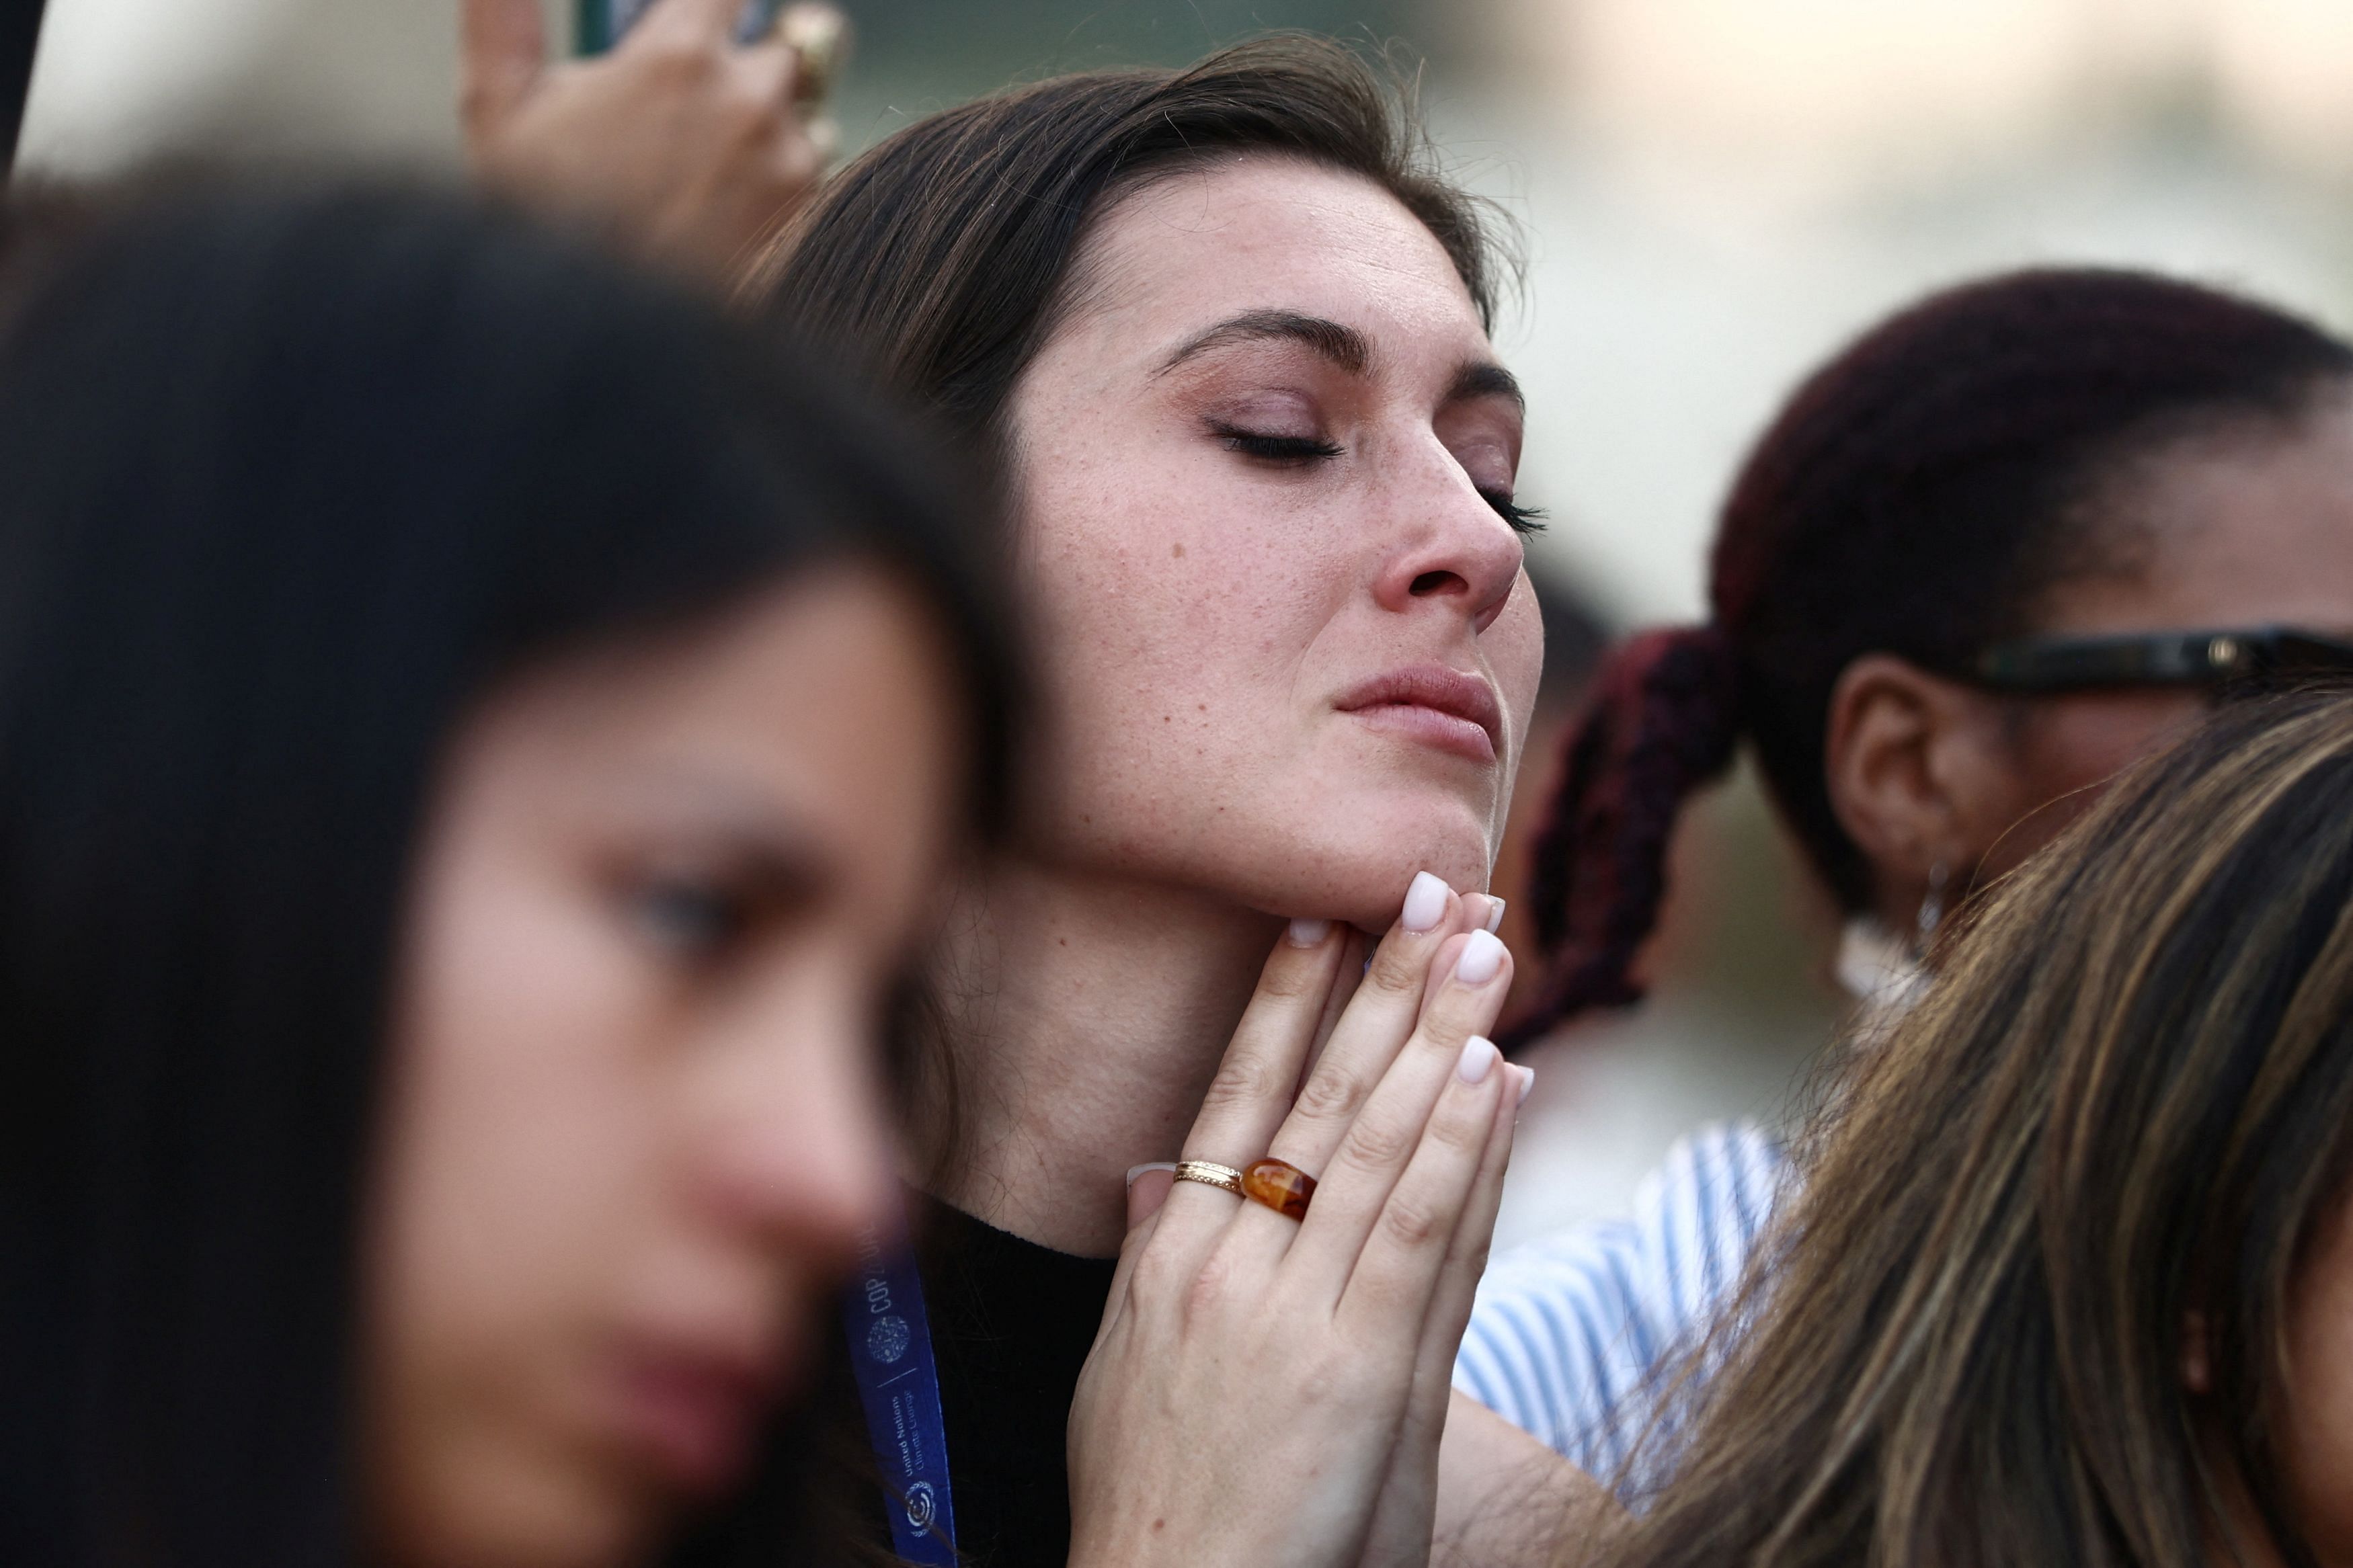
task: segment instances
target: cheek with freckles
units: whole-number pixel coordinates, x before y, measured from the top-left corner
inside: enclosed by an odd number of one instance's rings
[[[1050,700],[1050,740],[1039,775],[1042,835],[1064,852],[1134,862],[1185,855],[1189,838],[1237,832],[1237,819],[1287,813],[1317,705],[1309,669],[1318,636],[1343,601],[1353,574],[1311,545],[1313,531],[1204,505],[1199,486],[1090,485],[1081,465],[1067,476],[1033,479],[1024,495],[1025,562],[1041,632]]]

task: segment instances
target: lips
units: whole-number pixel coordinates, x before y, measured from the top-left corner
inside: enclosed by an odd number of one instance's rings
[[[722,1493],[741,1478],[758,1427],[777,1391],[777,1372],[774,1359],[698,1345],[654,1342],[634,1345],[622,1358],[617,1384],[620,1426],[628,1443],[680,1492],[702,1499]]]
[[[1493,764],[1504,751],[1503,712],[1492,687],[1484,679],[1437,664],[1420,664],[1389,670],[1352,689],[1335,702],[1335,708],[1384,730],[1476,762]]]

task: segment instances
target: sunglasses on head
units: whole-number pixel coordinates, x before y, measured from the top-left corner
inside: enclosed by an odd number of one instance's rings
[[[2101,689],[2164,686],[2264,689],[2306,679],[2353,676],[2353,640],[2293,627],[2269,626],[2253,628],[2024,638],[1988,647],[1974,662],[1969,674],[1976,683],[2000,691],[2052,693]]]

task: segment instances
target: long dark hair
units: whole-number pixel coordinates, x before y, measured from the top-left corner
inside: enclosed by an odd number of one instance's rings
[[[1880,1048],[1857,1058],[1797,1202],[1747,1284],[1663,1457],[1671,1479],[1591,1561],[1623,1568],[2073,1564],[2182,1568],[2253,1560],[2223,1500],[2240,1496],[2284,1563],[2308,1568],[2316,1558],[2289,1498],[2287,1308],[2316,1237],[2347,1201],[2353,1171],[2353,699],[2340,690],[2231,706],[2186,742],[2130,773],[2089,816],[1993,891],[1977,921],[1947,952],[1938,985]],[[2208,1366],[2202,1393],[2184,1380],[2193,1349]]]
[[[1051,332],[1086,234],[1113,201],[1149,180],[1240,152],[1276,153],[1368,179],[1398,199],[1442,245],[1484,321],[1491,322],[1509,260],[1499,248],[1493,214],[1445,178],[1404,97],[1345,47],[1310,36],[1279,35],[1223,48],[1187,68],[1099,71],[1061,76],[934,113],[884,140],[847,166],[784,236],[754,286],[802,331],[858,355],[892,386],[926,404],[962,436],[988,440],[1018,377]]]
[[[1633,961],[1657,921],[1669,837],[1683,800],[1726,768],[1743,740],[1812,868],[1850,913],[1871,908],[1871,869],[1833,812],[1823,762],[1831,695],[1841,670],[1866,652],[1891,652],[1933,671],[1956,672],[1991,642],[2021,631],[2045,589],[2114,553],[2119,523],[2085,504],[2116,466],[2171,438],[2232,421],[2292,422],[2321,390],[2353,377],[2353,348],[2293,315],[2211,289],[2124,270],[2049,268],[1991,278],[1932,296],[1873,328],[1803,383],[1756,444],[1725,503],[1712,560],[1706,626],[1646,633],[1618,648],[1597,677],[1585,716],[1566,739],[1556,798],[1535,851],[1532,912],[1547,966],[1538,1009],[1516,1029],[1522,1038],[1582,1009],[1639,1000]]]
[[[581,645],[714,614],[787,574],[834,558],[873,562],[915,588],[953,647],[982,814],[1001,805],[1009,659],[988,557],[926,452],[793,353],[503,217],[419,195],[320,191],[189,195],[106,223],[16,317],[0,356],[0,1561],[48,1563],[322,1564],[355,1556],[348,1438],[355,1234],[379,1089],[387,980],[413,842],[443,742],[486,689],[529,663]]]

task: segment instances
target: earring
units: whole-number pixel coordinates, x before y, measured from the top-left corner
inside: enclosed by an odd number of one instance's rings
[[[1941,859],[1934,864],[1929,874],[1927,890],[1917,910],[1915,947],[1924,953],[1930,945],[1944,911],[1944,894],[1948,874],[1946,863]]]

